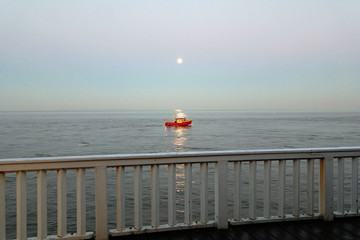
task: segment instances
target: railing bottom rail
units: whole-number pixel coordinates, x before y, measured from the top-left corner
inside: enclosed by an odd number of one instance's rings
[[[86,232],[86,234],[81,236],[74,234],[68,234],[62,237],[60,237],[56,235],[49,235],[44,239],[49,240],[57,240],[61,239],[68,240],[78,240],[93,239],[95,238],[95,234],[92,232]],[[32,238],[27,238],[27,240],[39,240],[39,238],[35,237],[30,237]]]
[[[175,226],[171,227],[171,226],[167,224],[161,225],[160,226],[156,228],[152,228],[151,226],[146,226],[141,229],[142,230],[137,230],[133,228],[127,228],[123,231],[119,231],[115,229],[110,230],[110,236],[114,237],[119,236],[135,234],[153,233],[158,232],[172,231],[181,230],[193,229],[200,228],[211,228],[215,227],[215,221],[209,221],[209,222],[205,224],[197,223],[199,222],[194,222],[190,225],[186,224],[176,224]]]

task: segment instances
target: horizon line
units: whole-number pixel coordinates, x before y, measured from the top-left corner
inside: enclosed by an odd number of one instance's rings
[[[237,108],[231,109],[216,109],[218,108],[210,109],[202,109],[198,108],[191,109],[181,108],[185,111],[227,111],[260,112],[277,112],[275,111],[282,112],[302,112],[306,111],[313,112],[319,111],[320,112],[326,112],[324,111],[334,112],[349,111],[356,112],[360,111],[360,109],[354,108],[298,108],[294,109],[284,108],[280,108],[258,109],[235,109]],[[46,110],[0,110],[0,112],[104,112],[137,111],[141,112],[146,111],[172,111],[175,109],[56,109],[52,110],[48,109]]]

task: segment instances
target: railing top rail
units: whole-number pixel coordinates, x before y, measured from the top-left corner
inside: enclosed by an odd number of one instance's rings
[[[176,163],[179,164],[188,162],[192,163],[226,161],[239,161],[260,160],[295,159],[303,159],[310,158],[314,159],[326,156],[339,157],[353,157],[360,156],[360,147],[342,147],[320,148],[277,149],[253,150],[218,151],[190,152],[153,153],[139,154],[96,155],[86,156],[51,157],[27,158],[0,159],[0,172],[3,167],[12,165],[21,166],[19,170],[35,170],[42,166],[46,169],[69,168],[90,168],[98,166],[110,166],[122,165],[126,166],[135,165],[166,164]],[[6,169],[3,171],[11,171],[13,167]],[[33,165],[40,165],[36,167]]]

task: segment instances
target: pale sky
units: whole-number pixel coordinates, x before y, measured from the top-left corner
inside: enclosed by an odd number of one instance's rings
[[[356,109],[360,109],[360,0],[337,1],[333,0],[273,1],[215,1],[195,0],[167,1],[152,0],[64,1],[9,1],[0,3],[0,111],[13,110],[66,110],[175,109]],[[176,62],[180,56],[183,60],[182,65]]]

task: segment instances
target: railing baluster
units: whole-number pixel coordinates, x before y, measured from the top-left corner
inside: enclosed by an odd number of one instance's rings
[[[300,190],[300,160],[298,159],[294,160],[293,161],[293,203],[292,214],[297,217],[299,216],[299,212]]]
[[[352,160],[352,170],[351,195],[351,212],[356,213],[358,213],[358,159],[360,158],[356,157],[353,157]]]
[[[117,219],[117,231],[123,231],[125,228],[125,180],[124,167],[120,166],[116,168],[116,206],[117,215],[116,213]]]
[[[270,160],[266,160],[265,162],[264,160],[264,217],[266,218],[270,218],[271,216],[271,162]]]
[[[16,190],[17,194],[17,239],[22,240],[27,239],[27,205],[26,200],[27,202],[26,183],[26,172],[22,171],[20,171],[16,173],[16,180],[17,186]]]
[[[108,239],[107,216],[107,167],[103,166],[102,166],[95,167],[95,204],[96,226],[96,239],[102,240],[104,239]]]
[[[176,165],[174,164],[169,164],[168,167],[168,223],[170,227],[171,227],[175,226],[176,222]]]
[[[37,212],[38,224],[37,229],[38,227],[38,239],[45,239],[47,236],[47,172],[43,170],[39,170],[41,171],[37,171]]]
[[[250,161],[250,173],[249,186],[250,190],[249,201],[249,218],[251,219],[255,219],[256,217],[256,171],[257,161]]]
[[[57,187],[58,211],[58,236],[63,237],[68,234],[67,233],[67,197],[66,176],[66,170],[60,168],[57,172],[57,182],[58,186]]]
[[[140,165],[136,166],[135,167],[134,186],[134,226],[136,230],[140,230],[142,227],[142,166],[138,166]]]
[[[331,156],[327,156],[321,159],[320,160],[320,214],[323,220],[327,221],[331,221],[334,219],[333,208],[333,157]]]
[[[185,180],[184,199],[185,203],[184,204],[185,224],[189,224],[188,225],[192,223],[192,167],[191,163],[186,163],[185,166]]]
[[[206,224],[208,221],[208,164],[206,163],[201,163],[200,166],[200,219],[201,223]]]
[[[159,206],[160,208],[159,199],[159,165],[151,165],[151,212],[152,226],[153,228],[157,228],[159,225],[160,220],[159,219]]]
[[[240,221],[241,217],[241,190],[242,178],[241,180],[242,175],[241,170],[242,172],[242,162],[239,161],[234,163],[234,219]]]
[[[228,227],[228,216],[227,214],[228,206],[228,162],[226,161],[218,161],[215,166],[215,223],[217,228],[220,229],[227,229]]]
[[[342,158],[338,158],[338,191],[337,208],[337,212],[343,214],[344,212],[344,159]]]
[[[279,185],[278,192],[279,196],[278,203],[278,216],[281,217],[285,217],[285,196],[286,170],[286,160],[279,160]]]
[[[313,216],[314,214],[314,159],[308,159],[307,162],[307,213],[309,216]]]
[[[77,234],[80,235],[85,235],[86,233],[86,196],[85,192],[86,188],[85,175],[85,169],[80,168],[82,169],[77,169]]]
[[[6,210],[5,193],[5,173],[0,172],[0,240],[6,240]]]

